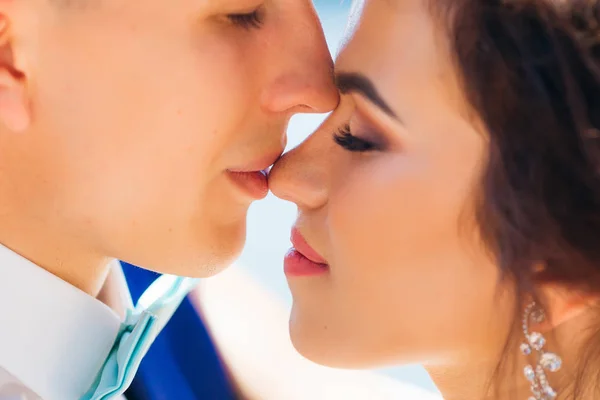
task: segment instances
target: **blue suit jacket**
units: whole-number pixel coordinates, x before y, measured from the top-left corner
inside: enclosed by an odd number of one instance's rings
[[[141,364],[135,379],[126,394],[127,400],[234,400],[236,396],[223,365],[201,319],[189,299],[186,298],[175,313],[170,321],[154,342]],[[130,290],[134,304],[144,291],[159,275],[155,273],[124,263],[123,268]]]

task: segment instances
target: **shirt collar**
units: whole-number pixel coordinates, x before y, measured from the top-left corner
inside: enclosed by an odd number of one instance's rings
[[[105,304],[57,277],[0,244],[0,325],[1,329],[0,350],[0,366],[45,400],[60,400],[80,398],[89,388],[97,376],[119,332],[121,321],[118,315]]]

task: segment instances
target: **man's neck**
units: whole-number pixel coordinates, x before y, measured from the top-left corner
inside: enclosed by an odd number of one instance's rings
[[[75,238],[70,238],[60,233],[50,231],[45,224],[39,224],[22,218],[18,219],[5,214],[0,216],[0,224],[3,228],[0,232],[0,243],[49,272],[94,297],[98,295],[109,272],[110,259],[98,255],[82,246]]]

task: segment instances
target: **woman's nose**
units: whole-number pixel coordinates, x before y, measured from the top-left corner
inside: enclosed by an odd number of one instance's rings
[[[322,207],[327,201],[327,170],[326,166],[327,158],[326,154],[328,146],[319,146],[314,134],[299,146],[283,155],[270,171],[269,178],[269,186],[274,195],[282,199],[295,203],[302,209],[314,209]]]

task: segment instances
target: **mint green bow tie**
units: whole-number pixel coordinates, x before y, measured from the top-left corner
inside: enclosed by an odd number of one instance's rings
[[[134,310],[128,310],[125,321],[122,325],[112,350],[109,354],[98,377],[88,392],[80,400],[107,400],[123,394],[130,385],[142,359],[152,343],[188,293],[196,286],[199,279],[185,278],[168,275],[162,275],[141,296]]]

